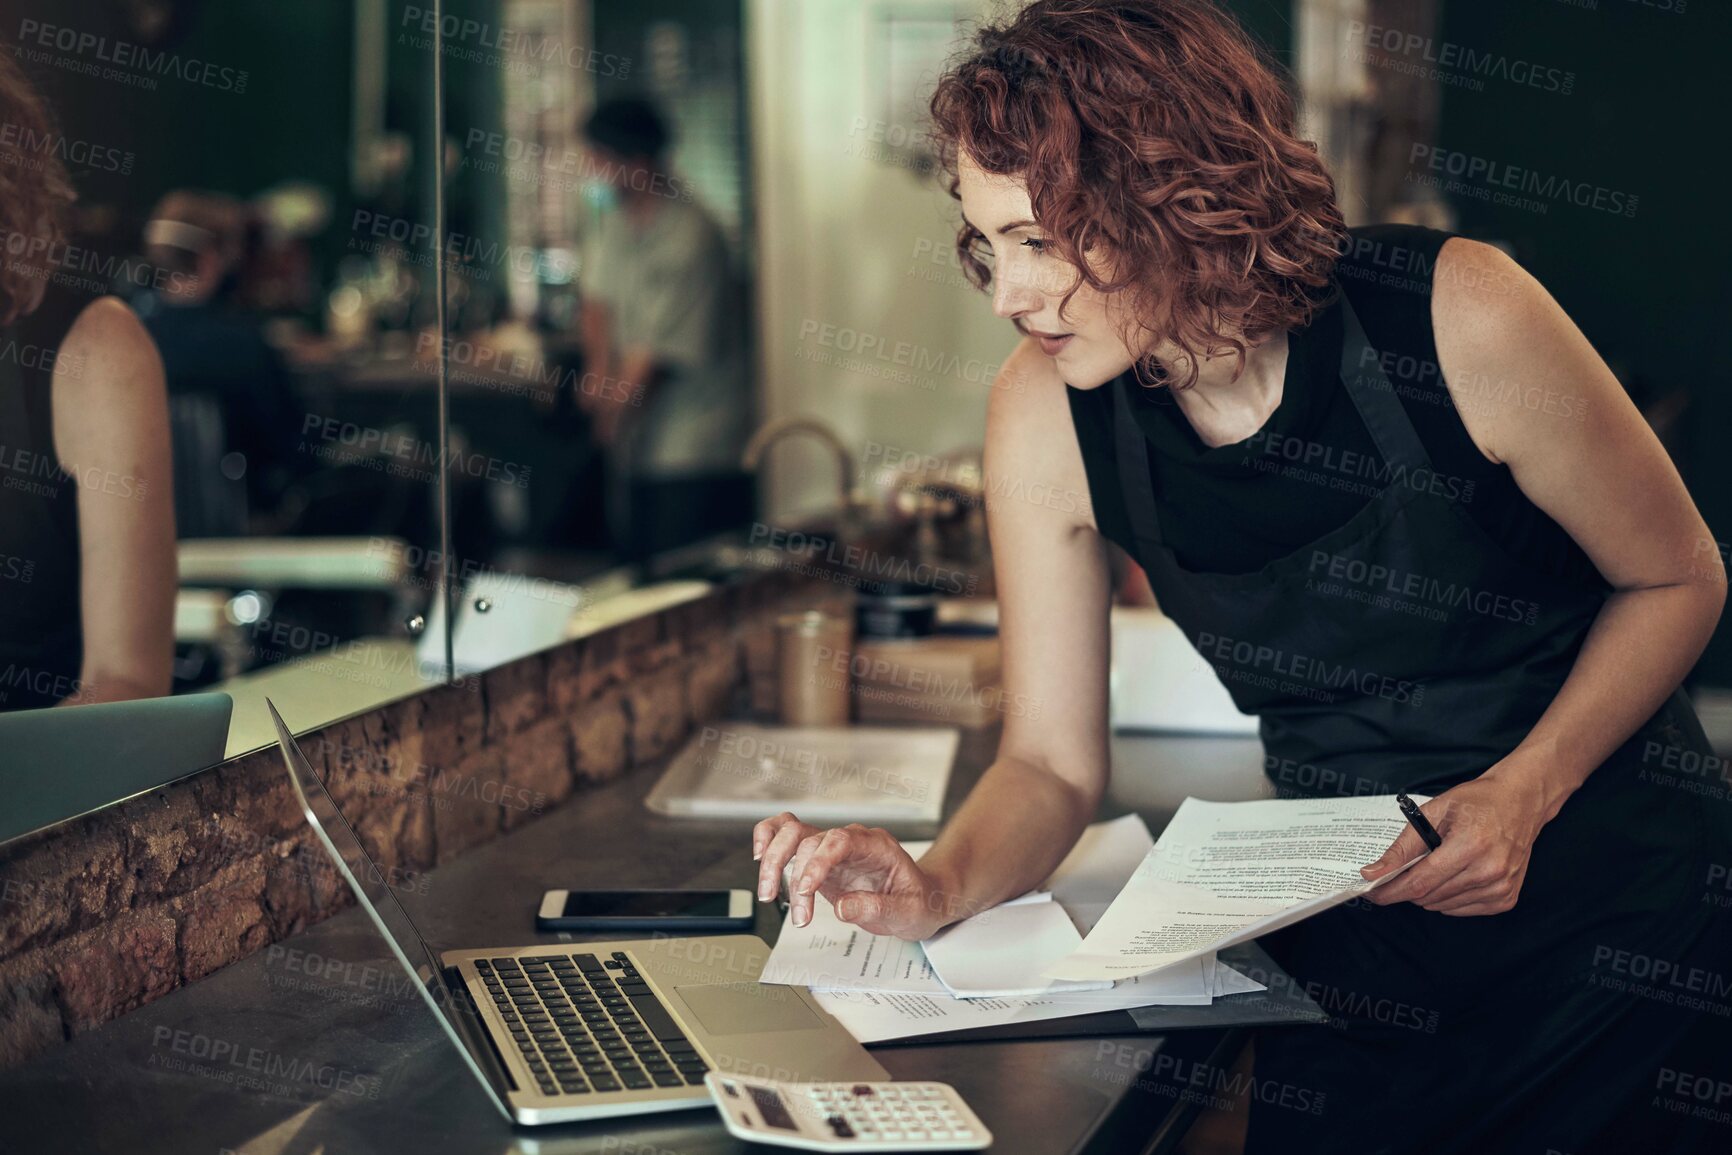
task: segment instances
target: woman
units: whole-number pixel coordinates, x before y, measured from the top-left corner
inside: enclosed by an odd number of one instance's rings
[[[1661,767],[1699,764],[1709,747],[1678,685],[1704,647],[1723,605],[1725,576],[1707,529],[1666,456],[1587,341],[1537,283],[1494,248],[1414,227],[1346,230],[1316,152],[1294,137],[1291,100],[1236,27],[1203,2],[1036,0],[942,78],[932,107],[972,269],[1023,336],[988,404],[988,492],[1087,492],[1074,514],[1007,499],[991,506],[1007,692],[1040,702],[1038,721],[1009,716],[996,762],[918,864],[880,829],[817,829],[784,812],[753,831],[764,899],[791,863],[791,918],[803,925],[818,893],[861,928],[912,939],[1039,884],[1094,815],[1107,777],[1108,574],[1104,542],[1118,542],[1146,569],[1159,602],[1215,667],[1242,710],[1260,715],[1270,779],[1280,794],[1423,792],[1443,847],[1369,896],[1265,939],[1273,956],[1336,1014],[1335,1026],[1263,1030],[1253,1045],[1251,1086],[1311,1089],[1319,1114],[1283,1109],[1281,1094],[1252,1095],[1246,1151],[1685,1151],[1694,1122],[1662,1100],[1680,1072],[1727,1076],[1724,1019],[1630,992],[1633,956],[1732,977],[1724,924],[1703,881],[1732,856],[1727,807],[1677,783]],[[1376,880],[1424,850],[1410,831],[1363,873]],[[1425,1009],[1424,1030],[1377,1011],[1393,1003]]]
[[[0,136],[0,711],[166,695],[170,691],[176,578],[167,402],[162,366],[148,334],[125,304],[110,295],[86,301],[57,265],[66,253],[62,216],[74,194],[58,156],[64,143],[15,61],[0,54],[0,121],[11,129]]]

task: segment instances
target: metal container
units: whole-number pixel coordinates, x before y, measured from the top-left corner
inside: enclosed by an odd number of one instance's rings
[[[929,636],[935,631],[939,596],[931,587],[911,582],[883,581],[863,585],[857,590],[856,609],[856,632],[861,640],[882,641],[907,640]]]
[[[854,637],[850,620],[845,617],[814,611],[784,615],[777,619],[777,649],[779,721],[788,726],[844,726],[849,724],[852,700],[852,683],[849,651]]]

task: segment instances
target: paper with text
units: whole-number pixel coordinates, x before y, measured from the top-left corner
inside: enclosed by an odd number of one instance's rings
[[[1220,804],[1188,797],[1151,851],[1075,952],[1042,972],[1048,978],[1083,981],[1146,974],[1198,959],[1298,921],[1389,881],[1400,869],[1371,884],[1360,878],[1359,868],[1377,859],[1408,825],[1392,796],[1364,796],[1333,799],[1275,799]],[[1417,804],[1430,800],[1415,794]]]
[[[814,991],[814,998],[862,1044],[947,1031],[1047,1020],[1150,1005],[1209,1005],[1213,999],[1204,986],[1204,969],[1200,959],[1188,966],[1174,967],[1158,976],[1144,976],[1106,991],[1051,994],[1005,998],[963,999],[871,991]],[[1231,993],[1250,983],[1249,989],[1263,989],[1241,975],[1226,985]]]
[[[875,935],[840,920],[828,899],[816,895],[810,923],[797,929],[786,919],[758,981],[765,983],[806,986],[816,990],[868,990],[898,993],[947,995],[951,993],[932,968],[923,946],[886,935]],[[1026,904],[1085,899],[1105,903],[1122,889],[1154,842],[1145,823],[1136,814],[1089,826],[1041,890],[1026,893],[984,913],[989,916]],[[951,970],[952,979],[968,989],[1050,990],[1054,981],[1038,972],[1066,951],[1049,953],[1006,986],[979,987],[969,975],[965,956],[983,942],[992,950],[991,917],[976,916],[947,929],[957,930],[978,919],[981,926],[958,934]],[[916,860],[931,847],[930,840],[902,843]],[[1098,906],[1075,920],[1086,931]],[[1105,983],[1085,979],[1082,989],[1104,989]],[[1006,977],[1001,969],[991,981],[995,984]],[[1050,933],[1057,931],[1050,919],[1044,921]]]

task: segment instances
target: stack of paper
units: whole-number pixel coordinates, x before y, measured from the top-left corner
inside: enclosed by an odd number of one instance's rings
[[[1212,953],[1156,975],[1054,980],[1045,973],[1083,946],[1081,931],[1091,930],[1148,855],[1154,843],[1140,817],[1133,815],[1090,827],[1043,888],[951,925],[921,944],[869,933],[839,920],[829,902],[818,896],[810,924],[796,929],[786,922],[759,981],[804,986],[863,1043],[950,1030],[1042,1020],[1150,1005],[1207,1005],[1215,996],[1261,990],[1263,986],[1216,962]],[[916,859],[931,846],[928,842],[903,844]]]

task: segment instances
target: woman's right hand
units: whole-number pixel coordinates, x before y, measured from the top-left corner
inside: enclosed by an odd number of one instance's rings
[[[949,905],[936,881],[921,869],[887,830],[855,824],[824,831],[785,811],[754,826],[753,853],[759,864],[758,899],[771,902],[781,887],[784,868],[791,860],[789,918],[795,928],[809,924],[817,894],[832,902],[839,918],[868,932],[912,940],[925,939],[954,919],[946,915]]]

